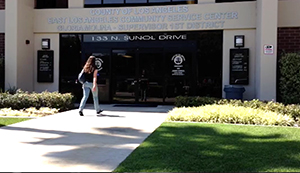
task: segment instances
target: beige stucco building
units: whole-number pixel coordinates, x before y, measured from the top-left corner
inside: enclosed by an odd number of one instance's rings
[[[122,68],[116,70],[117,58],[112,57],[122,50],[134,50],[131,54],[136,56],[136,66],[127,66],[129,71],[134,68],[133,74],[125,75],[127,81],[134,85],[142,67],[150,66],[152,50],[145,51],[150,60],[143,59],[146,55],[139,51],[150,44],[149,49],[157,50],[155,64],[163,64],[158,68],[167,70],[153,75],[152,88],[156,88],[155,92],[162,92],[156,96],[162,98],[162,102],[167,102],[168,98],[180,94],[177,89],[173,91],[173,87],[177,86],[176,82],[171,81],[178,81],[179,87],[185,89],[182,93],[193,95],[199,95],[198,88],[211,81],[210,76],[214,76],[213,81],[220,80],[219,86],[214,86],[213,92],[220,92],[219,97],[225,97],[226,93],[222,90],[225,85],[235,85],[230,80],[234,76],[233,63],[230,54],[230,49],[240,49],[235,46],[235,36],[244,36],[244,45],[241,49],[249,49],[249,57],[245,60],[246,66],[242,68],[247,81],[236,85],[245,88],[243,99],[277,100],[277,66],[278,52],[284,49],[290,51],[300,50],[299,42],[300,30],[300,20],[296,17],[300,15],[300,0],[262,0],[239,2],[218,3],[214,0],[199,0],[194,4],[183,4],[105,7],[86,8],[86,0],[68,0],[65,8],[38,9],[36,0],[0,0],[2,7],[0,13],[0,54],[5,54],[5,89],[15,86],[24,90],[39,92],[46,90],[51,91],[61,91],[64,84],[63,74],[72,73],[75,77],[79,72],[80,64],[71,62],[78,58],[80,62],[90,54],[104,53],[107,58],[102,64],[110,62],[104,77],[103,82],[99,84],[102,100],[113,103],[113,97],[117,95],[119,85],[125,71],[115,72]],[[69,63],[64,62],[66,55],[62,46],[67,43],[63,39],[73,34],[78,36],[81,44],[74,59],[68,57]],[[37,52],[42,50],[42,42],[45,38],[50,40],[50,49],[53,53],[53,57],[46,64],[49,74],[41,69],[41,60]],[[209,52],[215,52],[219,46],[220,56],[216,57],[220,65],[205,68],[206,63],[210,62]],[[180,58],[190,65],[168,64],[170,58]],[[211,44],[215,40],[206,37],[205,33],[214,33],[219,32],[217,45]],[[39,74],[44,72],[50,76],[49,81],[39,81]],[[132,95],[138,94],[138,88],[132,88]],[[212,67],[220,72],[209,72]],[[193,34],[200,36],[193,41]],[[206,95],[209,91],[203,90],[202,95]],[[205,46],[205,42],[210,46],[208,50]],[[68,69],[68,65],[77,67]],[[164,78],[170,79],[168,84]],[[173,47],[167,47],[174,43]],[[180,47],[176,53],[176,47]],[[126,92],[130,92],[127,86]],[[206,41],[201,43],[202,38]],[[184,48],[180,49],[182,43]],[[167,94],[172,90],[171,95]],[[127,80],[132,77],[132,81]]]

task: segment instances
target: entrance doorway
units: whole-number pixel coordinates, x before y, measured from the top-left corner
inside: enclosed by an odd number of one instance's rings
[[[132,49],[114,49],[112,50],[111,59],[113,64],[114,64],[111,69],[111,77],[112,85],[111,83],[112,97],[112,101],[115,102],[135,102],[136,100],[136,61],[137,57],[135,51]]]
[[[164,94],[163,92],[164,84],[163,76],[164,72],[163,51],[161,48],[157,48],[141,49],[135,48],[137,49],[113,49],[112,52],[112,93],[112,101],[114,102],[145,103],[156,102],[154,103],[163,102],[163,98]]]
[[[192,62],[195,62],[196,55],[196,51],[194,50],[189,49],[185,48],[176,48],[178,49],[172,48],[170,48],[165,50],[165,54],[167,63],[169,67],[167,72],[166,75],[165,81],[166,91],[164,101],[167,103],[174,103],[177,96],[187,96],[194,95],[194,89],[196,78],[194,71],[195,71],[195,67]]]
[[[92,55],[96,56],[99,70],[98,77],[99,99],[101,103],[145,103],[174,104],[175,100],[177,96],[197,96],[222,97],[222,75],[223,31],[202,31],[200,32],[179,32],[157,33],[136,33],[114,34],[61,34],[60,41],[60,65],[59,74],[60,78],[59,89],[60,92],[70,92],[74,94],[79,102],[82,96],[82,89],[80,84],[75,84],[78,75],[88,57]]]
[[[163,102],[164,95],[164,85],[165,63],[164,52],[162,48],[147,48],[149,49],[143,48],[145,49],[140,49],[137,51],[139,56],[138,63],[138,67],[139,67],[137,72],[138,78],[138,82],[139,86],[138,91],[139,91],[138,96],[140,102],[155,102],[153,103]]]

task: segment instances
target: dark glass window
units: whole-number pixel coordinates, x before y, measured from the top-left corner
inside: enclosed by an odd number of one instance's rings
[[[218,3],[229,2],[237,2],[250,1],[257,1],[255,0],[217,0],[214,2]]]
[[[172,3],[181,4],[197,4],[197,1],[195,0],[171,0],[174,2]]]
[[[85,0],[85,5],[93,5],[102,4],[102,1],[100,0]]]
[[[149,0],[149,3],[161,3],[170,2],[170,0]]]
[[[0,10],[5,10],[5,0],[0,0]]]
[[[76,95],[76,102],[79,102],[82,96],[82,90],[81,85],[75,83],[78,75],[82,68],[81,55],[81,34],[61,34],[60,37],[60,49],[59,54],[60,52],[59,61],[59,92],[64,93],[71,93],[75,95]]]
[[[124,0],[103,0],[103,4],[124,4]]]
[[[135,4],[143,3],[147,3],[147,0],[126,0],[126,3],[129,3],[127,4],[132,3],[137,3]]]
[[[68,8],[68,0],[36,0],[36,8],[39,9],[54,8]]]
[[[134,6],[144,6],[157,5],[161,5],[188,4],[197,4],[197,1],[199,0],[85,0],[84,6],[87,8],[100,7],[115,7]]]

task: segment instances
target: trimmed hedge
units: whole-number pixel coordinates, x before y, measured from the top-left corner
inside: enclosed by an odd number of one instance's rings
[[[261,101],[257,99],[252,100],[248,101],[247,100],[243,101],[239,100],[232,100],[222,99],[217,102],[218,105],[229,105],[240,106],[257,109],[261,109],[261,110],[274,112],[279,114],[288,115],[298,121],[300,117],[300,105],[295,104],[285,105],[282,103],[271,101]]]
[[[211,97],[207,97],[193,96],[177,96],[175,100],[175,106],[178,107],[187,107],[200,106],[208,104],[213,104],[220,100],[221,99]]]
[[[32,107],[34,107],[38,109],[42,107],[46,107],[58,109],[60,111],[65,111],[74,108],[74,104],[75,98],[71,93],[67,93],[63,94],[56,92],[51,92],[45,91],[41,93],[37,93],[33,92],[34,93],[25,92],[21,90],[18,90],[15,94],[11,94],[7,92],[5,93],[0,93],[0,108],[9,108],[17,110],[24,109]]]
[[[271,111],[279,114],[288,115],[293,118],[297,121],[299,121],[300,117],[300,105],[296,104],[290,104],[286,105],[282,103],[271,101],[261,101],[257,99],[251,100],[250,101],[244,100],[219,99],[215,98],[203,97],[189,97],[187,96],[183,97],[181,96],[176,98],[175,106],[178,107],[196,107],[206,105],[216,104],[219,105],[226,105],[241,106],[249,108],[258,109],[260,109],[266,111]]]
[[[260,109],[256,109],[248,107],[237,106],[231,105],[220,105],[214,104],[212,105],[207,105],[199,107],[181,108],[175,108],[171,111],[170,111],[168,115],[167,120],[174,121],[184,121],[199,122],[222,123],[246,124],[255,125],[268,125],[289,126],[293,126],[296,124],[295,120],[291,117],[287,115],[276,113],[271,111],[267,111]]]

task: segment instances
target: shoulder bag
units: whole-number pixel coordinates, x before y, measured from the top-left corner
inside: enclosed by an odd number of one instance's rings
[[[81,69],[83,70],[79,73],[78,77],[78,81],[82,84],[85,83],[86,79],[85,81],[84,69]]]

